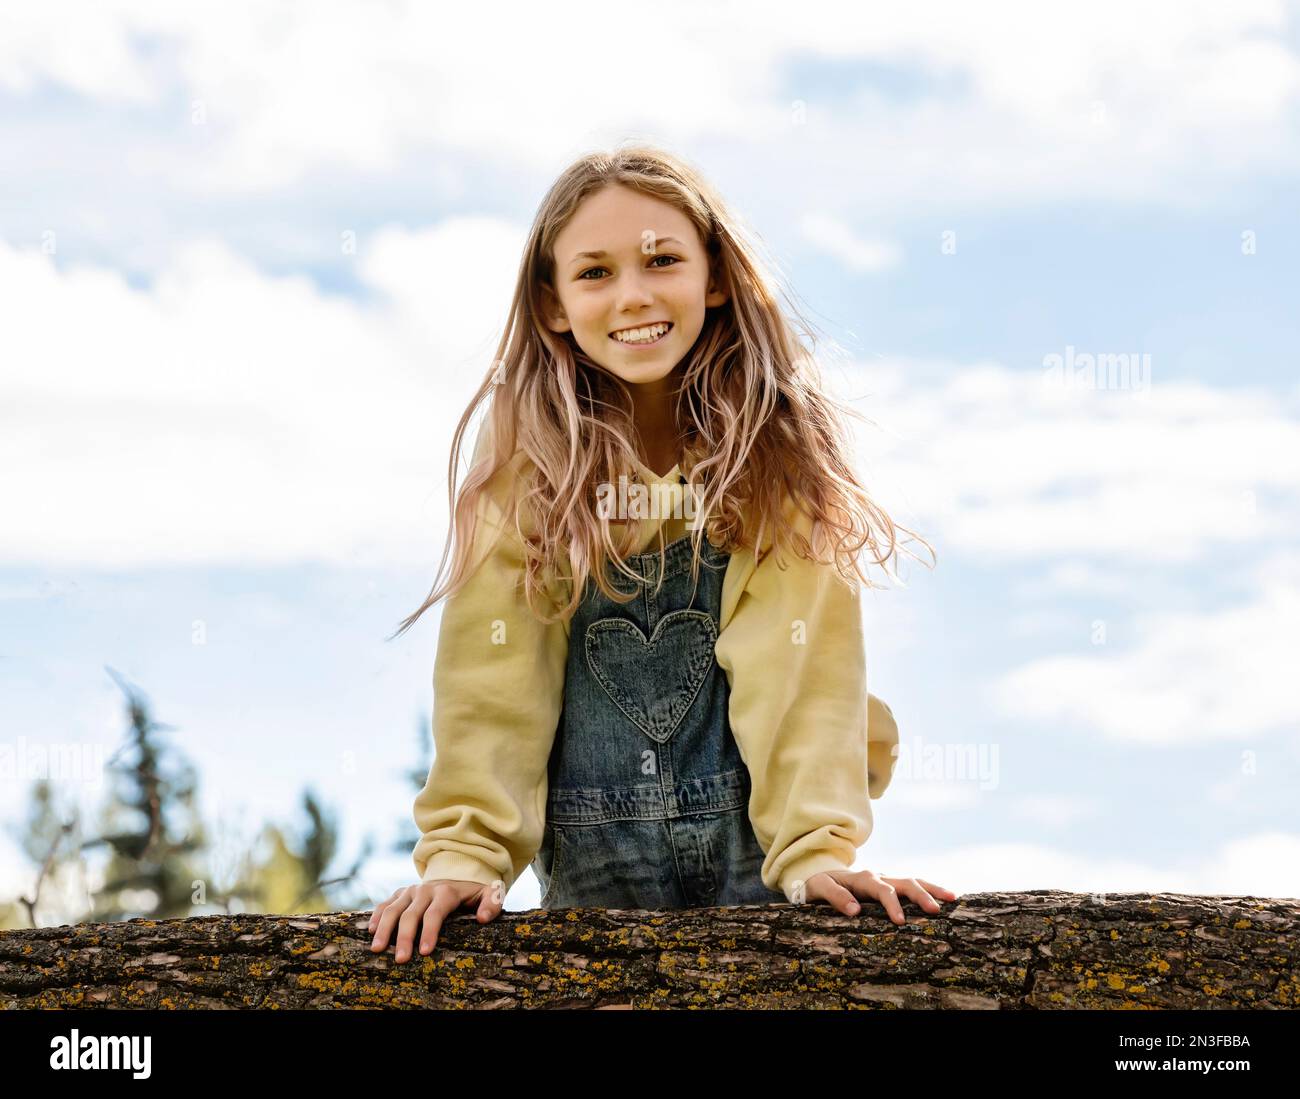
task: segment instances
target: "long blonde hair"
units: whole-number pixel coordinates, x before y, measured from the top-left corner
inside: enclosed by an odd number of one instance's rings
[[[605,562],[635,579],[621,562],[635,547],[639,524],[627,523],[618,542],[612,541],[609,521],[597,514],[596,489],[634,471],[639,457],[628,384],[587,357],[568,332],[554,334],[543,322],[543,284],[554,287],[554,241],[586,197],[614,183],[673,204],[693,222],[705,247],[713,276],[729,291],[726,303],[706,310],[705,324],[691,351],[677,367],[676,411],[686,488],[699,501],[693,539],[693,573],[698,569],[703,535],[718,549],[754,548],[757,561],[771,548],[797,548],[799,557],[833,565],[855,591],[860,550],[870,545],[874,563],[884,566],[898,548],[895,523],[870,498],[854,474],[843,415],[862,416],[826,395],[812,350],[817,337],[796,308],[791,310],[810,342],[806,348],[779,307],[768,276],[739,220],[700,173],[676,155],[637,143],[583,156],[561,174],[540,204],[526,243],[507,322],[493,363],[455,431],[448,478],[453,554],[452,575],[400,624],[396,637],[438,600],[459,590],[477,566],[471,559],[481,512],[503,477],[509,493],[500,513],[522,548],[524,595],[531,612],[543,623],[567,617],[578,607],[590,576],[608,598],[621,603],[635,597],[611,588]],[[458,496],[456,489],[458,458],[467,425],[483,401],[489,402],[476,459]],[[793,502],[834,545],[829,559],[796,530],[788,509]],[[558,581],[568,586],[567,601],[550,595]],[[543,593],[553,613],[538,610]],[[566,559],[573,575],[564,575],[559,562]],[[889,545],[882,554],[876,529]],[[446,544],[437,577],[448,561]]]

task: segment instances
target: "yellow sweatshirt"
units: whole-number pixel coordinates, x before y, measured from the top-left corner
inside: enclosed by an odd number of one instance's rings
[[[889,706],[867,692],[861,601],[830,567],[784,555],[781,570],[771,552],[756,567],[753,549],[733,553],[725,572],[715,655],[730,684],[729,722],[751,780],[750,820],[765,856],[762,882],[794,901],[796,883],[822,871],[849,869],[873,828],[869,798],[880,798],[892,778],[899,733]],[[421,833],[412,855],[419,880],[451,879],[489,884],[501,879],[507,892],[540,848],[545,822],[548,762],[560,718],[569,638],[567,621],[544,626],[533,618],[521,593],[522,547],[502,508],[504,488],[528,461],[521,450],[496,476],[481,499],[474,560],[482,561],[463,588],[444,602],[433,679],[435,760],[414,805],[413,818]],[[659,551],[658,526],[665,546],[688,532],[685,518],[643,519],[635,552]],[[639,463],[638,474],[647,487],[677,484],[679,466],[661,477]],[[810,521],[792,508],[787,513],[805,537],[810,537]],[[474,460],[483,452],[485,431],[480,434]]]

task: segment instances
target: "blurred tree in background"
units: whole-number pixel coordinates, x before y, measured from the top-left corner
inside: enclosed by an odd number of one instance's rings
[[[165,744],[161,734],[175,728],[152,721],[146,700],[111,669],[107,670],[127,696],[130,725],[126,743],[106,765],[113,779],[112,792],[102,814],[98,835],[81,842],[82,851],[104,845],[111,850],[105,884],[94,892],[90,922],[107,922],[142,916],[170,918],[191,914],[193,882],[204,877],[197,860],[205,841],[196,803],[197,779],[191,764],[179,751]]]
[[[63,799],[52,776],[34,780],[24,822],[10,829],[36,870],[31,892],[0,904],[0,929],[88,922],[108,922],[140,917],[161,919],[224,912],[303,913],[362,909],[370,903],[356,878],[373,850],[369,837],[349,869],[330,876],[338,853],[339,820],[310,789],[302,792],[303,823],[296,827],[266,823],[253,838],[218,831],[215,844],[198,811],[198,779],[192,764],[161,735],[175,728],[155,721],[144,695],[109,667],[107,671],[125,694],[128,726],[123,744],[104,765],[111,778],[109,793],[90,835],[86,835],[76,801]],[[107,853],[103,867],[93,867],[87,856]]]

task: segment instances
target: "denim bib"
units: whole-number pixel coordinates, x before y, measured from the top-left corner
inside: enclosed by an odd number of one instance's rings
[[[542,887],[541,908],[587,907],[660,909],[786,902],[784,894],[766,888],[759,875],[765,857],[747,816],[751,782],[729,725],[729,684],[715,657],[723,582],[729,555],[702,541],[699,577],[693,582],[690,534],[666,546],[661,584],[659,551],[628,556],[624,564],[641,579],[635,583],[605,562],[610,585],[621,594],[638,593],[623,606],[607,598],[589,577],[583,601],[571,617],[563,705],[548,766],[548,793],[543,840],[532,865]]]

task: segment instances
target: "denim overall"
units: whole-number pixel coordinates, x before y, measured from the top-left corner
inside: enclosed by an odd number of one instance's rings
[[[571,618],[563,706],[548,766],[548,791],[544,837],[532,865],[542,887],[541,908],[587,907],[661,909],[787,902],[784,894],[766,888],[759,875],[765,857],[748,818],[751,780],[729,726],[729,683],[715,656],[723,582],[729,555],[702,540],[699,576],[693,584],[691,534],[665,546],[663,584],[659,585],[659,550],[629,556],[624,563],[643,580],[635,584],[606,561],[607,575],[616,592],[639,594],[623,606],[607,598],[589,577],[585,597]]]

